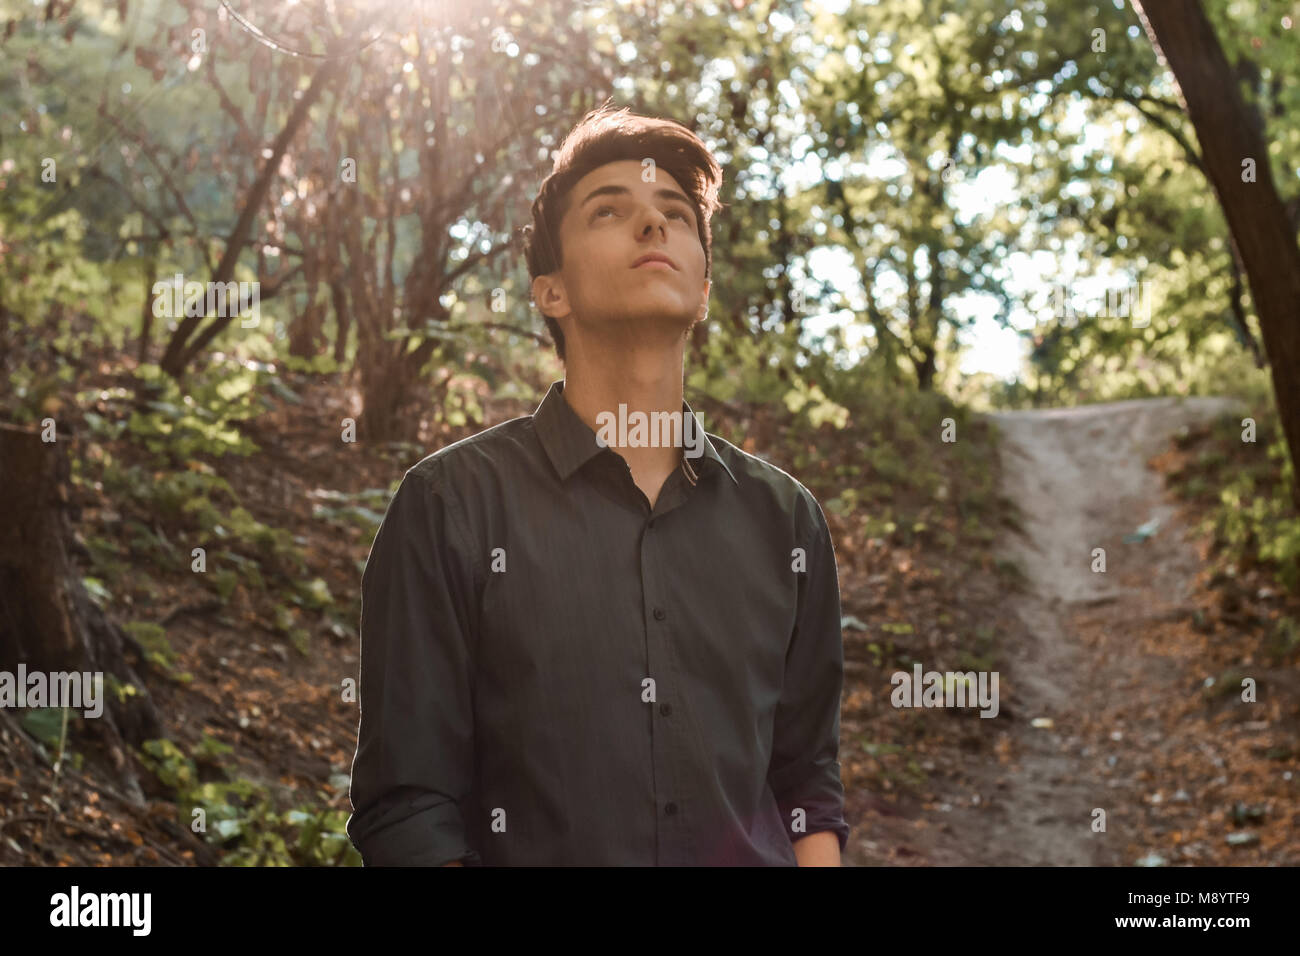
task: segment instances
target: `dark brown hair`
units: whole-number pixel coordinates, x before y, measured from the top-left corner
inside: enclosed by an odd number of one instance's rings
[[[695,211],[698,234],[705,253],[707,279],[711,271],[711,217],[723,205],[718,198],[723,171],[703,141],[686,126],[674,120],[641,116],[626,108],[615,110],[608,103],[588,113],[566,136],[532,206],[532,222],[521,229],[524,240],[524,253],[531,280],[561,269],[560,224],[568,208],[572,187],[584,176],[600,166],[616,161],[653,159],[655,166],[671,175],[684,189]],[[560,359],[565,358],[563,333],[556,319],[542,313]]]

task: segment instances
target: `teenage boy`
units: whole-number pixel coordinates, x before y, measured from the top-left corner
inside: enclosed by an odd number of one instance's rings
[[[568,134],[533,205],[524,243],[533,295],[566,369],[532,415],[514,419],[443,448],[408,470],[384,517],[363,573],[359,737],[352,775],[349,835],[367,865],[836,865],[847,840],[838,752],[843,664],[838,583],[831,535],[815,497],[789,474],[702,430],[683,396],[684,345],[692,327],[706,316],[711,268],[710,218],[717,209],[722,170],[701,139],[680,123],[601,107]]]

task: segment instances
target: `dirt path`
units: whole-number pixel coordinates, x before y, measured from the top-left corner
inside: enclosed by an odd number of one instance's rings
[[[992,816],[991,849],[1008,864],[1098,865],[1125,864],[1119,840],[1110,839],[1141,790],[1132,778],[1144,763],[1144,750],[1158,744],[1158,726],[1123,726],[1114,713],[1130,688],[1140,688],[1148,700],[1187,694],[1169,660],[1150,657],[1122,634],[1143,620],[1181,618],[1199,560],[1147,460],[1164,449],[1180,427],[1209,419],[1232,407],[1229,402],[1208,398],[1181,400],[1171,398],[991,415],[1002,432],[1003,492],[1022,509],[1024,535],[1005,535],[999,550],[1026,571],[1031,591],[1009,604],[1029,634],[1021,645],[1008,648],[1017,680],[1009,704],[1014,711],[1019,765]],[[1085,621],[1110,640],[1101,656],[1079,638]],[[1095,809],[1106,809],[1106,832],[1092,831]],[[1096,548],[1105,549],[1105,574],[1092,570]],[[1052,720],[1050,728],[1033,727],[1034,717]],[[1124,540],[1145,533],[1142,541]]]
[[[1148,704],[1188,694],[1174,663],[1149,655],[1130,636],[1145,621],[1176,620],[1193,613],[1184,603],[1199,562],[1158,476],[1145,465],[1183,425],[1196,424],[1232,407],[1226,400],[1205,398],[1125,401],[1064,409],[996,413],[990,416],[1002,431],[1003,493],[1021,508],[1024,534],[1006,534],[998,544],[1001,555],[1018,563],[1028,577],[1029,591],[1010,600],[1007,607],[1024,626],[1024,639],[1007,644],[1005,665],[1015,676],[1004,704],[1014,719],[1011,747],[1016,759],[982,818],[986,850],[981,862],[1038,865],[1131,865],[1123,823],[1134,818],[1148,788],[1140,778],[1148,749],[1160,745],[1160,723],[1148,712],[1126,722],[1126,704],[1140,699]],[[1106,832],[1093,831],[1097,808],[1106,811]],[[1093,570],[1096,548],[1105,550],[1105,573]]]

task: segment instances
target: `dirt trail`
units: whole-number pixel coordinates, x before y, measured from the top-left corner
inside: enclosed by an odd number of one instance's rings
[[[1138,622],[1191,614],[1184,603],[1199,562],[1157,474],[1145,466],[1181,426],[1201,423],[1233,407],[1227,399],[1170,399],[1108,403],[1062,409],[994,413],[990,416],[1001,430],[1002,492],[1022,510],[1023,534],[1006,533],[998,545],[1001,556],[1015,561],[1028,577],[1028,593],[1013,596],[1007,607],[1024,626],[1025,638],[1005,646],[1005,665],[1014,676],[1011,694],[1002,693],[1013,718],[1014,772],[1005,776],[982,821],[986,843],[978,862],[1038,865],[1129,865],[1122,839],[1109,838],[1144,799],[1136,781],[1146,748],[1160,745],[1158,721],[1147,719],[1125,726],[1116,709],[1134,690],[1153,702],[1186,693],[1171,661],[1146,655],[1124,632]],[[1085,618],[1091,630],[1104,635],[1101,645],[1086,646],[1080,635]],[[1091,823],[1096,807],[1107,810],[1107,833],[1094,832]],[[1092,570],[1095,548],[1105,549],[1106,574]],[[1033,728],[1034,717],[1051,720],[1051,727]]]

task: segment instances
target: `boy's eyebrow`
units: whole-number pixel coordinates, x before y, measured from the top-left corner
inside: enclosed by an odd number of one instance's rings
[[[587,195],[579,205],[579,209],[586,205],[592,199],[602,195],[617,195],[630,194],[630,190],[623,186],[611,184],[597,188]],[[654,193],[657,198],[682,202],[693,209],[691,202],[684,194],[676,190],[667,188],[661,188]]]

